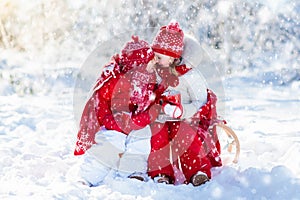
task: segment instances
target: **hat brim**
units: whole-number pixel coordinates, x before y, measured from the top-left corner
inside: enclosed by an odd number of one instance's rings
[[[165,49],[154,47],[152,47],[152,48],[154,52],[162,54],[168,56],[175,58],[180,58],[181,56],[182,55],[178,55],[178,54],[171,51],[169,51]]]

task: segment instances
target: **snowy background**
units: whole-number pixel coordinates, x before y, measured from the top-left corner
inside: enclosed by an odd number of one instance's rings
[[[189,199],[300,199],[300,114],[300,2],[295,0],[236,0],[230,1],[220,0],[186,1],[156,1],[136,0],[132,1],[104,0],[100,1],[42,0],[0,0],[0,199]],[[73,156],[78,123],[78,105],[74,93],[79,86],[78,82],[86,81],[86,91],[95,80],[83,77],[81,72],[89,67],[96,71],[89,63],[87,58],[100,49],[98,68],[111,54],[107,52],[120,48],[109,42],[121,35],[137,33],[144,38],[154,34],[145,27],[158,27],[166,24],[172,19],[177,19],[186,33],[193,34],[208,51],[210,58],[218,69],[221,75],[224,94],[219,94],[219,103],[225,106],[223,117],[237,134],[241,144],[241,155],[238,165],[225,160],[225,166],[213,170],[213,180],[197,188],[190,185],[175,186],[115,178],[109,175],[101,186],[90,188],[79,183],[75,172],[82,158]]]

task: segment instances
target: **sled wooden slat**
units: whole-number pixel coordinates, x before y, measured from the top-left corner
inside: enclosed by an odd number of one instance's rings
[[[229,137],[231,137],[235,140],[233,141],[235,142],[229,144],[228,151],[230,152],[232,148],[233,143],[236,147],[236,151],[235,156],[233,162],[233,163],[237,163],[239,158],[240,152],[240,143],[238,138],[234,131],[229,127],[222,123],[219,123],[214,126],[217,126],[223,129]]]

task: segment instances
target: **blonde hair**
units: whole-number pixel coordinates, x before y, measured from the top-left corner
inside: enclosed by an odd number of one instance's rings
[[[181,58],[177,58],[175,59],[174,59],[173,63],[171,63],[169,67],[170,73],[176,76],[179,76],[179,73],[177,72],[175,67],[179,64],[180,64],[181,60]]]

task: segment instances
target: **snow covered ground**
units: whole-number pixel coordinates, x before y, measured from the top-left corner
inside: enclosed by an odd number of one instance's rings
[[[225,73],[222,78],[225,91],[225,96],[221,98],[219,103],[225,103],[225,113],[224,117],[240,139],[241,147],[241,153],[239,163],[233,164],[226,160],[224,167],[214,169],[211,181],[199,187],[188,185],[172,186],[174,185],[157,184],[152,181],[142,182],[136,180],[116,178],[112,175],[108,176],[99,187],[88,187],[79,183],[76,174],[77,168],[82,158],[73,156],[77,129],[78,125],[75,118],[73,101],[75,84],[79,70],[87,56],[86,49],[82,53],[72,54],[72,49],[77,44],[74,40],[71,47],[64,43],[65,52],[60,49],[57,53],[57,43],[51,43],[43,50],[44,58],[38,58],[39,54],[32,51],[24,52],[13,50],[9,48],[0,48],[0,199],[122,199],[126,200],[137,199],[153,200],[166,199],[262,199],[299,199],[300,177],[300,79],[299,65],[291,61],[299,59],[299,50],[291,54],[285,49],[286,56],[277,58],[272,64],[279,64],[273,66],[268,62],[260,61],[261,68],[255,67],[229,74]],[[47,62],[46,57],[55,57],[63,51],[64,55],[70,54],[73,59],[57,60],[53,62]],[[243,51],[238,57],[242,63],[248,59]],[[292,43],[299,48],[299,32]],[[263,51],[262,58],[270,56],[270,51]],[[275,67],[291,63],[286,68]],[[280,9],[275,4],[271,9]],[[273,51],[280,51],[281,45]],[[84,20],[90,20],[85,16]],[[282,3],[286,1],[277,1]]]
[[[239,76],[225,77],[224,84],[226,95],[225,101],[226,109],[226,118],[239,137],[241,144],[241,155],[238,165],[227,162],[225,166],[214,170],[214,176],[212,180],[203,186],[182,185],[178,186],[157,184],[151,181],[144,183],[136,180],[115,178],[109,175],[101,186],[90,188],[79,183],[75,172],[81,158],[72,156],[75,142],[77,126],[74,120],[72,99],[75,75],[68,74],[70,69],[66,67],[62,71],[61,78],[51,69],[44,70],[56,76],[43,81],[53,83],[52,91],[47,94],[21,96],[11,91],[8,85],[4,88],[5,80],[1,82],[2,88],[1,92],[0,133],[1,144],[0,149],[0,184],[0,199],[171,199],[196,199],[200,197],[204,199],[300,199],[299,193],[300,183],[300,134],[298,126],[300,122],[299,81],[295,82],[289,86],[275,87],[271,85],[257,84],[255,78],[249,73],[246,79]],[[2,72],[8,69],[13,70],[27,69],[27,76],[39,74],[35,71],[29,71],[31,65],[18,66],[12,67],[1,63]],[[38,76],[30,79],[38,79]]]

